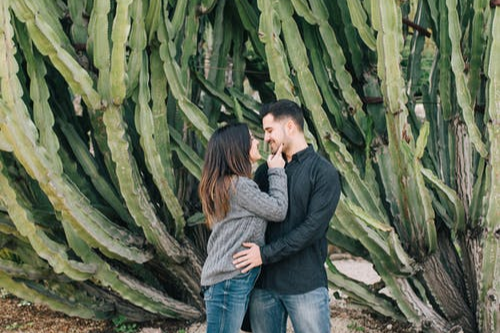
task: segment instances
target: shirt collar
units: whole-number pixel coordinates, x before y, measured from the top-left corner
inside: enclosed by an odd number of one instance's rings
[[[307,158],[310,154],[314,153],[314,150],[312,145],[308,145],[308,147],[300,151],[299,151],[293,155],[291,161],[297,160],[295,161],[300,162],[301,162]]]

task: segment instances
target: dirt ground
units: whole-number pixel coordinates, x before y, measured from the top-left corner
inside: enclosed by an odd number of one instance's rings
[[[33,333],[96,333],[113,332],[113,328],[108,322],[87,320],[77,318],[69,317],[63,314],[52,311],[46,307],[41,305],[32,304],[9,295],[4,295],[0,300],[0,332]]]
[[[94,321],[70,317],[50,310],[44,306],[29,303],[9,295],[0,299],[0,333],[7,333],[126,333],[191,333],[204,332],[203,323],[191,323],[168,320],[145,323],[139,325],[125,324],[117,325],[110,321]],[[373,333],[377,332],[398,333],[417,333],[406,325],[385,318],[373,316],[365,312],[347,307],[332,307],[332,332],[339,333]]]

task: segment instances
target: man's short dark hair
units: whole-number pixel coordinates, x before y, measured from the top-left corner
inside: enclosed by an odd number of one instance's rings
[[[280,120],[286,118],[291,118],[300,129],[302,132],[304,129],[304,118],[302,108],[294,102],[286,99],[282,99],[275,102],[263,105],[260,111],[260,116],[262,120],[266,115],[271,114],[276,120]]]

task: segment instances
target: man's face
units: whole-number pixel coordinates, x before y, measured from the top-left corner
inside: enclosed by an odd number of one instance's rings
[[[269,144],[272,153],[274,154],[282,143],[284,144],[283,148],[283,152],[285,152],[287,140],[287,137],[285,127],[285,120],[275,120],[273,115],[269,114],[262,119],[264,133],[265,131],[264,141]]]

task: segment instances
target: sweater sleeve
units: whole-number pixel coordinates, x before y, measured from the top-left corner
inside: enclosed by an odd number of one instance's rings
[[[280,222],[285,219],[288,207],[287,179],[286,174],[283,168],[272,168],[268,170],[269,188],[269,193],[262,192],[254,181],[250,179],[242,177],[239,178],[236,187],[236,194],[239,205],[250,212],[266,220],[274,222]]]
[[[298,226],[282,237],[272,242],[261,247],[261,255],[263,264],[268,264],[277,262],[303,249],[323,237],[328,227],[330,221],[334,213],[340,197],[340,181],[336,169],[335,172],[323,172],[317,175],[315,182],[314,189],[309,202],[308,213],[304,221]]]

